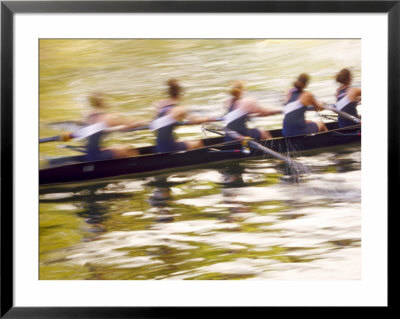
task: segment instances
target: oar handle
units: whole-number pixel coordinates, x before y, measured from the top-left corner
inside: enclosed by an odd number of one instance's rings
[[[39,143],[44,143],[48,142],[59,141],[59,136],[51,136],[53,137],[48,137],[39,139]]]
[[[39,143],[53,142],[56,141],[68,141],[74,138],[74,134],[70,132],[66,132],[59,135],[39,139]]]

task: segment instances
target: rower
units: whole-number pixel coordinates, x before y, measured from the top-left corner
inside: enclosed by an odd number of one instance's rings
[[[337,110],[342,111],[355,117],[359,117],[357,110],[357,105],[361,100],[361,88],[351,87],[350,85],[352,81],[352,77],[351,73],[348,69],[344,68],[336,74],[336,82],[340,83],[341,85],[337,90],[336,94],[337,102],[335,106]],[[339,127],[345,127],[354,125],[354,122],[339,115],[338,120]]]
[[[105,111],[107,107],[105,103],[103,94],[99,93],[95,93],[89,96],[89,103],[93,110],[87,117],[87,122],[91,128],[96,124],[103,125],[104,129],[96,132],[88,137],[87,139],[85,160],[91,161],[98,160],[105,160],[109,159],[127,157],[139,155],[139,151],[136,149],[126,145],[104,148],[101,147],[102,136],[106,133],[127,130],[146,124],[145,121],[136,119],[130,119],[124,118],[116,114],[108,113]]]
[[[226,126],[229,130],[234,131],[244,136],[250,137],[259,140],[271,138],[271,134],[266,130],[257,129],[257,128],[250,129],[245,125],[250,116],[268,116],[281,113],[281,110],[273,110],[262,108],[257,100],[251,98],[243,97],[244,90],[243,83],[239,81],[235,81],[232,86],[229,92],[232,97],[226,102],[228,111],[224,118]],[[227,135],[224,139],[227,141],[233,140],[231,136]]]
[[[204,143],[200,140],[180,142],[175,140],[173,133],[174,129],[180,121],[186,118],[190,121],[191,124],[200,124],[213,120],[209,117],[200,118],[189,116],[187,112],[183,107],[178,105],[182,97],[182,88],[176,79],[171,79],[167,81],[168,93],[169,98],[156,103],[156,109],[157,115],[155,120],[150,124],[150,128],[156,132],[156,141],[155,152],[172,152],[181,151],[203,147]]]
[[[305,120],[305,112],[310,108],[317,110],[322,110],[323,103],[316,100],[311,92],[305,91],[304,90],[308,83],[310,78],[308,74],[303,73],[299,75],[297,79],[293,84],[294,87],[288,90],[286,97],[285,107],[283,112],[284,114],[283,127],[282,132],[285,137],[319,132],[323,131],[327,131],[327,128],[322,121],[313,121]]]

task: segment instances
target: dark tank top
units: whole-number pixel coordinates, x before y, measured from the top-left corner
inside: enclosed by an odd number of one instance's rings
[[[358,117],[357,106],[357,102],[350,102],[340,110],[351,115],[355,117]],[[352,121],[339,115],[338,117],[338,121],[339,127],[345,127],[354,125],[355,123]],[[347,94],[349,87],[346,87],[338,91],[337,98],[337,102],[338,102],[344,98]]]

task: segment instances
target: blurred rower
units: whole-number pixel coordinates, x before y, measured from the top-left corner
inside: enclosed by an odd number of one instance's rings
[[[175,140],[173,133],[174,129],[180,121],[187,119],[192,124],[200,124],[211,120],[211,117],[197,118],[189,115],[184,107],[180,106],[179,103],[182,97],[182,88],[176,79],[171,79],[167,81],[168,93],[168,99],[157,102],[156,107],[157,116],[155,120],[151,123],[150,128],[156,131],[156,141],[155,152],[172,152],[181,151],[203,147],[204,145],[201,140],[189,141],[184,142]]]
[[[226,103],[227,113],[224,117],[224,119],[227,128],[244,136],[253,138],[257,140],[262,140],[271,138],[269,131],[255,128],[251,129],[245,126],[250,116],[268,116],[281,113],[281,110],[272,110],[263,108],[260,106],[258,101],[252,98],[243,97],[244,92],[243,83],[239,81],[235,81],[232,86],[229,92],[231,96]],[[227,141],[234,139],[229,136],[225,136]]]
[[[340,71],[336,76],[336,82],[340,83],[341,85],[337,90],[336,94],[337,102],[335,106],[338,110],[349,114],[355,117],[359,117],[357,110],[357,105],[361,100],[361,89],[354,87],[350,87],[352,80],[352,76],[350,71],[345,68]],[[345,127],[354,125],[354,122],[350,120],[339,115],[338,118],[339,127]]]
[[[101,146],[103,137],[105,133],[128,130],[140,126],[145,125],[146,121],[135,119],[130,119],[122,117],[117,114],[107,112],[108,107],[104,101],[104,95],[100,93],[95,93],[89,96],[89,101],[90,105],[93,109],[87,117],[87,123],[92,127],[96,124],[104,125],[104,129],[96,132],[88,137],[86,148],[87,155],[86,156],[88,161],[99,160],[105,160],[109,159],[127,157],[139,155],[139,151],[138,150],[127,145],[123,146],[109,147],[105,148]]]
[[[286,95],[286,100],[284,110],[283,130],[282,128],[283,136],[291,136],[315,133],[328,130],[322,121],[313,121],[305,120],[305,112],[309,109],[308,106],[310,106],[317,111],[322,110],[323,103],[316,100],[311,92],[304,91],[308,83],[310,78],[308,74],[303,73],[299,75],[297,79],[293,84],[293,88],[289,89]]]

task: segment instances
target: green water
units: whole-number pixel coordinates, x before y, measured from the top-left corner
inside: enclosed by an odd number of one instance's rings
[[[40,235],[40,279],[215,279],[361,279],[361,153],[359,147],[348,146],[297,158],[312,168],[311,173],[298,183],[288,183],[281,162],[273,160],[242,161],[234,173],[225,171],[233,165],[193,170],[137,179],[127,179],[55,190],[41,190],[39,207]],[[355,84],[360,86],[361,68],[361,41],[355,40],[99,40],[40,40],[40,137],[55,135],[69,127],[53,126],[54,122],[82,119],[88,112],[87,95],[93,92],[104,92],[112,112],[149,119],[154,116],[154,102],[165,97],[165,82],[172,77],[179,79],[186,90],[182,104],[195,115],[223,115],[222,103],[231,80],[246,81],[247,94],[257,98],[266,107],[281,108],[284,92],[299,73],[306,72],[312,76],[309,89],[320,99],[333,104],[336,86],[333,75],[342,68],[351,67]],[[115,133],[107,135],[106,145],[129,144],[136,147],[154,144],[154,136],[149,130],[132,133]],[[44,166],[46,157],[57,155],[72,155],[76,152],[56,147],[58,143],[40,144],[40,163]],[[250,125],[268,128],[281,128],[282,115],[254,119]],[[176,132],[182,140],[204,137],[199,126],[180,127]],[[225,184],[226,180],[233,176],[244,181],[238,184]],[[310,118],[320,118],[311,113]]]

